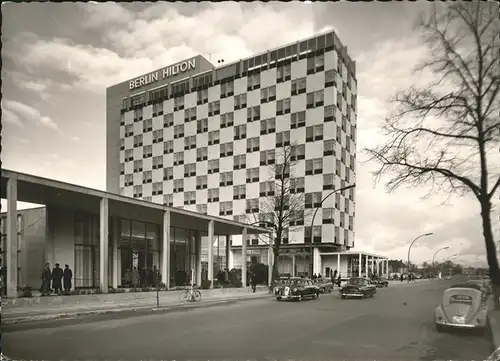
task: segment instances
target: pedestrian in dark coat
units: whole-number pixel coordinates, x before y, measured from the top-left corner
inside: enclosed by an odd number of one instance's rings
[[[253,272],[250,273],[250,277],[251,287],[254,294],[256,291],[256,274]]]
[[[338,276],[337,283],[338,287],[341,287],[341,276],[340,272]]]
[[[52,271],[52,289],[53,287],[55,293],[58,294],[62,292],[62,279],[64,275],[63,270],[60,268],[58,262],[57,264],[56,262],[55,267]]]
[[[49,295],[51,291],[51,283],[50,285],[51,280],[51,276],[50,263],[46,263],[44,268],[41,273],[41,279],[42,281],[40,289],[41,295],[44,296]]]
[[[63,274],[63,282],[64,290],[66,294],[70,294],[69,293],[72,287],[72,279],[73,275],[71,269],[70,270],[69,265],[66,264],[65,267]]]

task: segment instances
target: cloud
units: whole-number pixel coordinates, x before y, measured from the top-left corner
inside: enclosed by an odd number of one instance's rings
[[[80,138],[77,136],[73,136],[69,138],[71,139],[71,140],[76,142],[80,141]]]
[[[50,117],[46,116],[42,116],[39,111],[26,104],[13,100],[3,100],[2,103],[2,109],[4,106],[6,110],[12,114],[13,114],[19,118],[28,119],[34,122],[38,126],[43,126],[59,132],[60,131],[57,125]]]
[[[16,115],[13,111],[6,109],[2,106],[2,112],[3,112],[2,116],[2,120],[6,123],[15,125],[23,128],[24,126],[20,119],[18,115]]]

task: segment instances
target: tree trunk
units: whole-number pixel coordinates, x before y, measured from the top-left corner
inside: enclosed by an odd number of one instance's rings
[[[500,310],[500,271],[498,262],[497,255],[491,224],[491,204],[489,199],[481,200],[481,214],[483,226],[483,234],[485,242],[486,248],[487,257],[492,285],[495,298],[495,308]]]
[[[274,248],[273,251],[273,266],[271,272],[272,272],[271,283],[269,286],[269,293],[272,293],[274,289],[274,287],[276,283],[276,279],[275,279],[278,272],[278,265],[279,253],[279,249]]]

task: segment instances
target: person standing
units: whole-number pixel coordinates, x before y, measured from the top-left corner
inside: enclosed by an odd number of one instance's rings
[[[341,286],[341,274],[339,273],[337,281],[337,284],[340,289]]]
[[[251,272],[250,276],[251,280],[251,285],[253,293],[257,292],[256,291],[256,276],[255,272]]]
[[[58,295],[63,292],[62,291],[62,279],[64,275],[63,270],[60,268],[58,263],[56,263],[51,275],[52,281],[52,289],[53,287],[55,293]]]
[[[51,283],[51,276],[50,263],[46,263],[44,268],[41,273],[41,277],[42,283],[40,288],[41,296],[46,296],[50,294],[51,290],[50,285],[51,287],[50,281]]]
[[[69,294],[71,290],[72,286],[72,279],[73,275],[71,269],[70,269],[68,264],[66,264],[65,267],[63,274],[63,285],[65,293],[65,294]]]

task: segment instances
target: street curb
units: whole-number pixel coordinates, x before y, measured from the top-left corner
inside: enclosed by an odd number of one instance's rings
[[[266,298],[266,296],[271,296],[267,293],[262,295],[256,296],[237,297],[215,300],[209,300],[194,304],[176,304],[169,306],[165,306],[158,308],[152,305],[133,307],[127,307],[115,309],[83,311],[44,315],[39,315],[6,319],[2,319],[2,324],[6,325],[13,324],[26,323],[39,321],[62,320],[81,317],[124,312],[155,312],[178,311],[197,308],[207,308],[213,306],[221,305],[241,301],[246,301]]]

